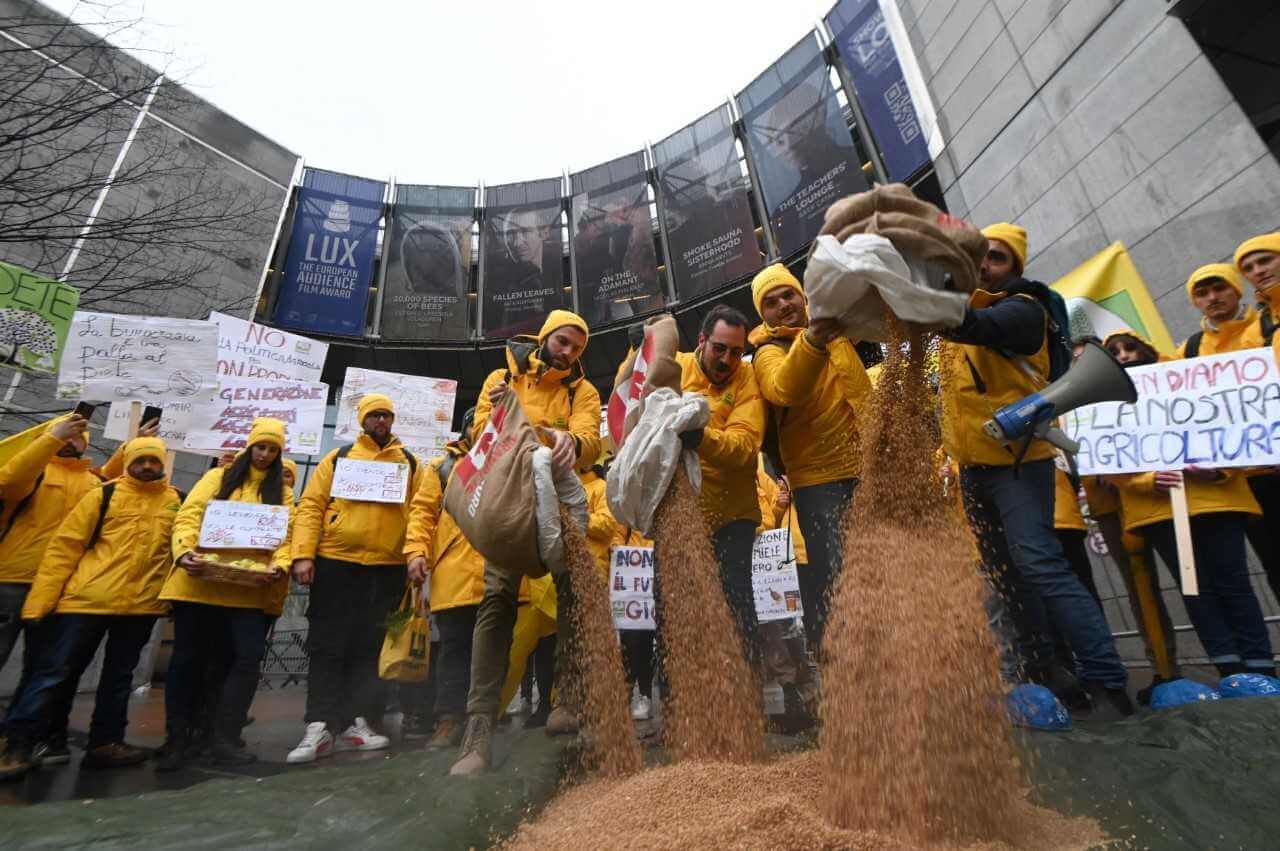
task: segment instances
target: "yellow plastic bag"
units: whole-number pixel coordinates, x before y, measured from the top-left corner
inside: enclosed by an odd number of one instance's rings
[[[412,583],[407,586],[399,608],[388,618],[387,631],[380,654],[378,672],[381,679],[398,682],[422,682],[428,677],[430,666],[429,650],[430,644],[429,620],[417,588]]]

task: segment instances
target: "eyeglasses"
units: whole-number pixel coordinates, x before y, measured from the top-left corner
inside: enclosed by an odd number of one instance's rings
[[[370,418],[390,420],[394,419],[394,413],[387,411],[375,411],[366,415],[366,419]]]

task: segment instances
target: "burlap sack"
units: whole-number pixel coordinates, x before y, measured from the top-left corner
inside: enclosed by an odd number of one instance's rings
[[[537,497],[533,471],[533,453],[542,445],[524,413],[516,393],[508,389],[498,404],[494,406],[489,420],[470,452],[456,463],[444,494],[444,507],[454,519],[463,535],[488,562],[505,571],[537,577],[547,573],[539,558],[535,505]]]
[[[662,387],[674,390],[678,394],[681,390],[681,369],[675,358],[679,348],[679,335],[677,323],[671,314],[661,314],[646,321],[644,343],[628,357],[618,370],[608,408],[608,424],[615,447],[620,447],[626,435],[639,419],[643,409],[643,399],[655,389]]]
[[[928,264],[942,269],[951,276],[953,291],[971,294],[979,285],[978,270],[987,248],[987,239],[973,226],[944,212],[934,205],[916,197],[905,184],[890,184],[840,199],[828,209],[819,235],[832,235],[842,244],[848,236],[858,233],[876,234],[887,238],[904,257],[921,260]]]

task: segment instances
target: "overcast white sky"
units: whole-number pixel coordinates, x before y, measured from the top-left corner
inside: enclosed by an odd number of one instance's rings
[[[175,77],[232,115],[304,157],[309,165],[406,182],[451,184],[498,183],[558,175],[563,168],[577,170],[638,149],[646,141],[656,141],[725,101],[806,33],[835,0],[523,0],[419,0],[290,0],[105,0],[114,19],[140,18],[145,22],[118,37],[154,65],[169,65]],[[81,0],[43,0],[82,22],[101,12]]]

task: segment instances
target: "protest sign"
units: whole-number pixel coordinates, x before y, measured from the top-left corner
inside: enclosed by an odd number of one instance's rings
[[[202,522],[198,546],[202,549],[247,549],[274,550],[287,538],[289,519],[289,509],[285,506],[243,502],[228,500],[211,500],[206,506]]]
[[[254,420],[259,417],[273,417],[286,423],[286,453],[314,455],[320,452],[328,390],[324,383],[284,380],[264,380],[223,376],[219,382],[219,389],[211,399],[198,401],[193,405],[184,444],[189,449],[232,451],[243,448]]]
[[[343,386],[340,390],[334,438],[339,441],[354,441],[363,431],[357,419],[357,409],[361,397],[370,393],[384,394],[393,400],[396,416],[392,431],[406,446],[431,450],[430,455],[439,451],[450,432],[457,389],[457,381],[409,375],[352,367],[347,370]]]
[[[793,619],[803,614],[794,552],[789,529],[767,530],[756,537],[752,553],[752,583],[758,620],[762,623],[772,621]]]
[[[1181,469],[1188,466],[1221,468],[1280,465],[1280,381],[1273,352],[1266,347],[1197,358],[1179,360],[1132,368],[1128,373],[1139,393],[1136,403],[1104,402],[1080,408],[1064,416],[1064,431],[1081,445],[1076,460],[1081,474],[1099,475]]]
[[[86,312],[76,312],[72,321],[67,346],[58,375],[58,397],[64,399],[84,399],[92,401],[151,400],[191,399],[208,396],[216,387],[214,373],[217,359],[218,331],[214,323],[205,321]]]
[[[247,378],[270,379],[288,379],[319,383],[329,344],[216,312],[211,312],[209,319],[218,326],[217,374]]]
[[[78,303],[79,292],[72,286],[7,263],[0,262],[0,365],[50,376],[56,373],[72,319]]]
[[[654,547],[614,546],[610,550],[610,596],[615,627],[621,630],[655,630],[653,581],[654,577]]]
[[[158,397],[138,399],[143,406],[153,406],[162,408],[161,424],[158,436],[164,440],[169,447],[176,447],[184,445],[189,427],[195,400],[190,399],[176,400]],[[112,402],[109,408],[107,421],[104,427],[103,436],[109,440],[123,441],[130,438],[129,430],[132,402],[128,401]]]
[[[408,481],[408,464],[357,460],[348,458],[341,458],[336,461],[334,476],[330,491],[331,497],[357,501],[393,503],[402,503],[406,497]]]

